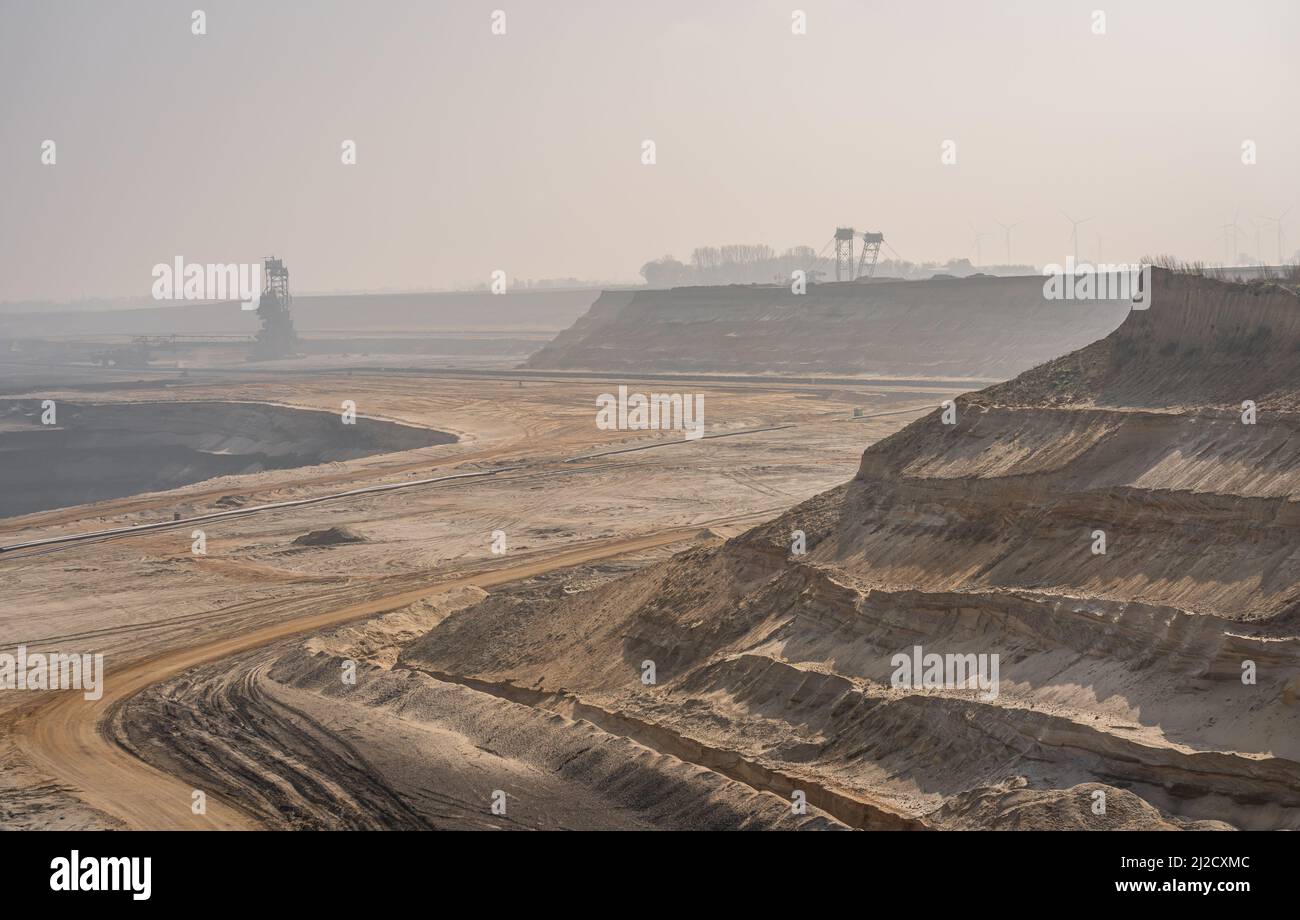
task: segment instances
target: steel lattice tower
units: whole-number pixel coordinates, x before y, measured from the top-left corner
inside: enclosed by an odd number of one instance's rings
[[[265,257],[264,262],[264,288],[257,311],[262,327],[256,339],[252,355],[254,360],[264,360],[285,357],[293,353],[298,343],[290,309],[292,299],[289,288],[289,273],[282,260],[274,257]]]
[[[835,275],[836,281],[853,280],[853,244],[855,233],[854,228],[837,228],[834,239],[835,247]]]
[[[881,246],[884,241],[883,233],[875,232],[864,232],[862,236],[863,246],[855,280],[865,277],[873,278]]]

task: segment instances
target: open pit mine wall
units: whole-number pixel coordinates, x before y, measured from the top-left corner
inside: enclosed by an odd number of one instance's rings
[[[532,605],[497,595],[453,613],[401,653],[405,667],[584,722],[782,797],[800,788],[814,807],[855,827],[1171,827],[1300,828],[1300,438],[1297,433],[1300,298],[1278,288],[1236,286],[1158,273],[1150,311],[1135,312],[1113,334],[1007,382],[960,398],[955,426],[932,413],[865,451],[857,477],[724,544],[698,547],[595,588]],[[894,655],[920,645],[928,652],[1000,656],[998,695],[893,684]],[[1242,425],[1239,402],[1249,397],[1260,405],[1256,425]],[[790,555],[791,533],[806,531],[808,554]],[[656,662],[656,684],[639,680],[645,660]],[[1094,554],[1096,528],[1106,531],[1106,553]],[[1096,790],[1107,793],[1105,815],[1093,811]],[[1242,682],[1244,661],[1258,669],[1255,683]]]
[[[1042,277],[978,278],[919,281],[815,284],[797,296],[786,286],[743,285],[604,292],[587,314],[524,364],[527,368],[639,372],[817,373],[1003,379],[1094,341],[1115,329],[1130,309],[1129,301],[1065,301],[1045,299]]]
[[[508,622],[518,640],[504,656],[485,641],[455,641],[457,631],[486,636],[503,627],[483,610],[448,618],[432,642],[407,651],[430,667],[576,700],[604,721],[634,726],[645,741],[668,739],[699,762],[737,764],[778,793],[794,787],[824,791],[813,803],[861,827],[921,819],[934,826],[1217,826],[1300,829],[1300,447],[1294,398],[1300,379],[1296,329],[1300,298],[1279,288],[1253,288],[1160,273],[1153,278],[1153,304],[1109,337],[1010,381],[960,398],[955,426],[932,413],[865,451],[857,477],[720,546],[700,548]],[[1000,660],[998,696],[893,686],[894,655],[918,647],[944,654],[997,654]],[[1262,412],[1253,427],[1240,419],[1241,388],[1256,392]],[[635,686],[636,667],[647,658],[657,664],[656,686]],[[1113,806],[1103,821],[1089,808],[1099,787]],[[789,555],[794,530],[806,532],[807,555]],[[862,801],[876,803],[865,823],[851,818]],[[1097,529],[1106,532],[1105,553],[1094,552]],[[582,640],[553,644],[558,628]],[[1242,681],[1244,661],[1256,668],[1254,683]]]
[[[1011,381],[959,399],[956,425],[933,413],[865,451],[856,480],[807,503],[746,542],[780,551],[793,526],[808,531],[810,584],[801,596],[825,598],[862,629],[878,654],[858,676],[883,681],[884,653],[907,645],[997,651],[1003,658],[1004,699],[1045,703],[1050,716],[1032,730],[1059,769],[1110,782],[1118,778],[1170,813],[1250,827],[1300,827],[1300,420],[1300,297],[1279,287],[1249,287],[1160,272],[1149,311],[1137,311],[1108,338]],[[987,708],[988,723],[1030,734],[1032,720],[1024,710]],[[1240,403],[1250,397],[1260,406],[1255,424],[1243,424]],[[837,633],[836,666],[847,667],[846,639]],[[1258,670],[1253,683],[1241,680],[1246,661]],[[1097,532],[1105,534],[1105,552],[1095,552]]]
[[[1233,620],[1297,619],[1300,597],[1300,297],[1281,288],[1231,285],[1207,279],[1159,273],[1150,310],[1136,312],[1107,339],[1007,382],[957,400],[956,424],[945,425],[936,411],[866,451],[835,531],[816,553],[842,567],[868,566],[873,576],[940,589],[1045,589],[1070,595],[1172,605],[1181,611]],[[945,559],[944,569],[917,579],[916,557]],[[1105,530],[1109,547],[1103,558],[1091,552],[1091,533]],[[1258,405],[1254,424],[1244,424],[1242,402]]]
[[[1132,354],[1141,360],[1128,362],[1128,374],[1111,374],[1096,388],[1103,399],[1125,399],[1132,404],[1179,405],[1189,402],[1240,408],[1241,402],[1250,398],[1261,407],[1295,410],[1300,404],[1300,297],[1290,290],[1274,284],[1241,285],[1166,273],[1157,276],[1152,309],[1135,313],[1114,334],[1112,347],[1119,361]]]
[[[1238,409],[1247,398],[1262,408],[1292,411],[1300,407],[1300,298],[1289,288],[1275,284],[1234,284],[1158,270],[1154,274],[1151,309],[1134,311],[1111,335],[1072,355],[1033,369],[1019,378],[970,396],[973,401],[1001,404],[1057,405],[1073,402],[1152,408],[1199,406]]]

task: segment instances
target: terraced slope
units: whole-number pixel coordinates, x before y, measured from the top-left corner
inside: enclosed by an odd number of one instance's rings
[[[1103,340],[957,402],[955,425],[935,412],[867,450],[852,480],[733,540],[686,553],[592,591],[538,606],[485,603],[452,616],[403,652],[404,664],[583,718],[783,795],[797,788],[838,820],[864,827],[1300,828],[1300,296],[1275,286],[1242,286],[1158,271],[1150,311],[1134,312]],[[996,694],[966,688],[896,686],[896,653],[997,655]],[[793,531],[806,534],[807,554],[791,555]],[[1242,423],[1246,399],[1256,406],[1256,424]]]

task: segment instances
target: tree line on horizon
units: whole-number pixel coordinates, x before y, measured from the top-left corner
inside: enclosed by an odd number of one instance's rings
[[[779,253],[769,245],[759,243],[700,247],[693,250],[687,263],[680,261],[669,254],[643,264],[639,272],[649,288],[660,288],[695,285],[789,283],[793,272],[799,269],[807,272],[809,281],[834,280],[835,264],[833,257],[819,257],[817,251],[808,246],[796,246]],[[882,259],[876,267],[875,276],[908,279],[927,278],[939,273],[965,276],[982,271],[995,274],[1036,274],[1034,266],[974,266],[964,257],[943,262],[916,263],[899,259]]]

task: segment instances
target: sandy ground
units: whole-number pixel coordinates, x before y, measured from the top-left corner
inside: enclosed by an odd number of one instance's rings
[[[423,486],[250,515],[206,525],[207,556],[192,555],[190,527],[5,554],[0,560],[8,588],[0,622],[0,647],[104,653],[108,672],[104,700],[84,701],[79,694],[4,693],[0,813],[6,826],[246,826],[270,817],[257,803],[266,790],[239,789],[229,803],[216,796],[203,817],[189,814],[190,790],[221,785],[205,772],[221,765],[190,762],[184,770],[141,750],[173,772],[160,771],[106,738],[106,725],[122,715],[124,702],[160,682],[309,630],[392,611],[453,585],[496,586],[603,558],[727,537],[851,476],[863,448],[961,389],[743,384],[690,386],[705,395],[708,433],[734,436],[687,443],[676,434],[600,431],[594,424],[596,396],[623,384],[646,393],[666,389],[651,382],[429,378],[341,373],[299,376],[270,385],[263,379],[194,380],[167,389],[167,400],[240,400],[337,411],[342,400],[353,399],[362,415],[454,432],[459,443],[306,468],[227,477],[174,490],[1,521],[0,544],[187,517],[242,503],[247,506],[464,471],[500,469],[494,477]],[[561,796],[553,820],[535,816],[527,826],[605,826],[596,771],[582,796]],[[743,782],[715,826],[780,823],[778,814],[740,801],[757,793]],[[322,547],[297,546],[293,539],[327,527],[346,527],[364,542]],[[632,821],[690,827],[686,803],[666,816],[634,796]],[[157,400],[160,394],[147,388],[94,392],[96,402]],[[90,400],[85,391],[43,391],[30,396]],[[439,775],[455,785],[448,772],[462,761],[444,754]],[[505,532],[506,553],[492,553],[493,531]],[[509,713],[517,704],[495,698],[487,711]],[[577,460],[609,450],[643,446],[653,448]],[[256,764],[271,784],[274,764]],[[684,786],[682,803],[703,800]],[[850,420],[854,407],[873,418]],[[359,717],[339,711],[340,724]]]
[[[955,391],[918,384],[676,380],[673,390],[705,393],[707,439],[598,430],[593,416],[598,393],[668,389],[648,380],[344,371],[283,377],[225,372],[167,384],[17,395],[141,402],[222,400],[334,411],[348,399],[366,416],[455,433],[456,443],[195,483],[184,488],[0,521],[0,546],[55,540],[0,553],[10,603],[0,614],[0,645],[106,654],[109,691],[95,703],[69,692],[0,694],[0,818],[5,826],[369,828],[1291,828],[1300,827],[1296,502],[1300,489],[1295,357],[1300,354],[1300,316],[1292,293],[1161,275],[1157,301],[1104,340],[957,402],[951,425],[932,407]],[[992,697],[970,687],[897,683],[895,653],[916,648],[1002,661]],[[194,555],[190,521],[201,518],[209,551]],[[1258,424],[1241,421],[1243,393],[1259,404]],[[188,811],[193,790],[208,794],[207,814]]]
[[[850,826],[1133,828],[1300,828],[1299,540],[1300,446],[1296,375],[1300,328],[1296,295],[1275,285],[1251,288],[1158,272],[1150,311],[1135,311],[1112,336],[1002,384],[957,400],[951,421],[934,411],[864,452],[856,477],[723,544],[688,548],[667,561],[573,595],[513,606],[492,599],[453,614],[403,649],[398,661],[415,670],[580,718],[774,792],[803,788],[813,804]],[[923,653],[939,662],[923,681],[914,660]],[[972,687],[968,675],[993,664],[999,671]],[[647,661],[657,678],[648,686],[632,678]],[[805,554],[791,547],[796,531],[806,536]],[[943,668],[944,659],[965,661],[960,674]],[[1246,393],[1260,414],[1242,418]]]

